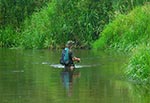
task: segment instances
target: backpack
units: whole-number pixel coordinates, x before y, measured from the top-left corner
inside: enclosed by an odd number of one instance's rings
[[[64,48],[66,49],[63,49],[60,61],[60,64],[64,65],[68,65],[69,63],[69,48]]]

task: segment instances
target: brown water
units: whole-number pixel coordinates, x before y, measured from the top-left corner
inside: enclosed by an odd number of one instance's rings
[[[126,63],[128,58],[126,55],[122,54],[113,55],[110,53],[98,52],[100,53],[94,53],[91,51],[82,50],[74,52],[77,56],[81,57],[82,62],[76,64],[77,69],[73,73],[67,72],[62,70],[59,64],[60,52],[62,51],[38,50],[22,50],[4,49],[0,49],[0,103],[149,103],[150,97],[150,91],[149,86],[142,86],[128,82],[128,81],[124,80],[123,75],[122,76],[123,70],[122,65]]]

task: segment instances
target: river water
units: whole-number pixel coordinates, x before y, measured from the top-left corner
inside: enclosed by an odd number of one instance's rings
[[[75,55],[81,58],[81,62],[76,64],[76,68],[74,72],[70,72],[64,71],[59,63],[59,59],[62,51],[40,50],[30,50],[0,49],[0,103],[149,103],[150,97],[150,93],[149,86],[144,86],[129,82],[124,79],[123,74],[123,70],[124,70],[123,66],[128,60],[128,56],[124,54],[116,54],[101,52],[94,53],[94,52],[86,50],[82,50],[74,51]]]

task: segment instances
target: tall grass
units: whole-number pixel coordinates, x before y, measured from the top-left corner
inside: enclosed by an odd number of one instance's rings
[[[126,15],[121,15],[114,20],[114,21],[107,26],[102,33],[99,40],[96,41],[93,45],[94,48],[97,49],[107,49],[109,48],[117,50],[126,51],[130,52],[133,54],[129,60],[129,62],[127,65],[125,73],[129,79],[139,83],[150,83],[150,42],[149,44],[150,36],[150,12],[150,8],[149,4],[144,5],[146,6],[138,7],[130,13]]]
[[[103,31],[101,35],[100,34],[100,39],[96,41],[93,45],[93,48],[97,49],[106,48],[114,48],[118,50],[129,51],[130,51],[137,45],[141,43],[146,42],[149,37],[150,31],[150,13],[148,11],[150,10],[150,6],[148,5],[146,5],[142,7],[137,7],[137,8],[127,15],[121,15],[116,18],[116,20],[115,20],[107,26],[106,27]]]
[[[51,20],[52,21],[50,17],[53,15],[54,8],[53,4],[54,5],[56,4],[52,3],[51,4],[46,7],[45,7],[39,12],[38,13],[34,13],[31,17],[31,19],[26,19],[24,23],[23,28],[21,33],[22,37],[21,43],[22,47],[27,48],[39,48],[50,47],[50,44],[54,43],[53,42],[53,40],[50,40],[53,38],[53,34],[51,32],[51,26],[54,26],[51,24]]]
[[[128,13],[132,10],[137,6],[139,6],[143,5],[149,1],[150,0],[113,0],[112,4],[113,2],[113,9],[114,7],[115,11],[118,11],[124,14],[124,13]]]
[[[10,47],[14,47],[19,46],[19,41],[20,37],[18,33],[15,31],[14,31],[13,27],[8,26],[8,27],[3,28],[5,29],[0,29],[0,47],[5,47],[9,48]]]
[[[150,65],[150,47],[146,45],[140,45],[136,50],[133,55],[130,59],[130,60],[126,69],[126,74],[129,79],[135,82],[140,83],[150,83],[150,67],[149,69]]]
[[[22,37],[19,41],[19,43],[22,47],[27,48],[57,48],[62,46],[67,40],[71,39],[75,41],[76,41],[77,46],[81,48],[85,47],[89,48],[93,42],[99,38],[99,36],[103,30],[104,26],[108,24],[114,17],[115,16],[121,13],[126,13],[133,9],[136,5],[142,5],[146,0],[135,0],[137,1],[129,0],[17,0],[11,1],[13,0],[1,0],[0,3],[1,14],[0,17],[0,24],[1,22],[0,28],[2,32],[6,30],[5,36],[8,34],[9,37],[8,31],[4,28],[7,28],[9,26],[13,27],[13,31],[17,32],[16,39]],[[7,46],[7,39],[5,43],[4,39],[2,44],[0,45],[2,45],[6,47],[13,46],[18,46],[18,43],[16,44],[13,42]],[[10,30],[9,30],[11,35],[12,34]],[[5,35],[0,35],[3,36]]]
[[[23,26],[22,35],[22,46],[26,48],[44,48],[42,47],[49,48],[57,48],[63,46],[66,41],[71,39],[75,41],[80,47],[87,47],[96,39],[97,39],[99,34],[102,30],[104,26],[105,25],[109,22],[109,18],[112,6],[107,6],[111,2],[104,2],[103,0],[98,2],[90,0],[85,1],[79,0],[60,0],[62,1],[57,0],[53,0],[49,3],[39,12],[32,15],[30,21],[28,18],[25,22]]]

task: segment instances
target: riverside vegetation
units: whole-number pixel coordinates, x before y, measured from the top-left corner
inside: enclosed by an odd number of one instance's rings
[[[90,48],[92,43],[99,38],[99,36],[103,30],[104,26],[106,25],[114,19],[116,15],[121,14],[127,13],[131,10],[138,5],[142,5],[148,0],[138,0],[134,1],[130,0],[78,0],[25,0],[19,0],[11,1],[1,0],[0,7],[2,11],[0,18],[0,23],[3,25],[0,25],[0,47],[13,47],[34,48],[38,49],[45,48],[61,48],[68,39],[72,39],[76,42],[78,47],[83,48]]]
[[[53,48],[61,48],[67,40],[71,39],[75,41],[78,48],[93,48],[97,50],[102,49],[107,49],[109,48],[122,51],[128,52],[132,52],[133,54],[129,61],[127,65],[126,74],[131,80],[135,80],[140,82],[148,83],[150,75],[149,74],[150,70],[149,67],[150,60],[149,53],[149,49],[150,19],[149,21],[150,15],[149,11],[150,9],[150,5],[147,0],[85,0],[31,0],[21,0],[9,1],[1,0],[0,6],[1,10],[0,21],[0,47],[4,47],[9,48],[14,47],[18,47],[30,49]]]
[[[121,51],[127,52],[131,52],[132,54],[132,56],[130,58],[129,62],[126,67],[126,71],[125,72],[127,76],[130,80],[135,81],[139,83],[150,83],[150,59],[150,42],[149,44],[150,36],[150,14],[149,9],[150,11],[150,5],[148,4],[144,5],[146,6],[138,7],[128,14],[126,15],[119,15],[112,23],[108,24],[104,30],[103,31],[99,40],[96,41],[93,45],[94,48],[97,49],[109,48]]]

